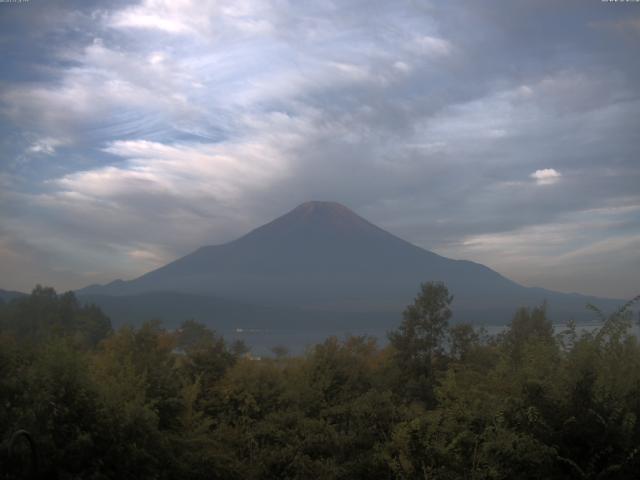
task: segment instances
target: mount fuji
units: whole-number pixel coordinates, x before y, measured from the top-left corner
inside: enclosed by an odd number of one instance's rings
[[[446,258],[412,244],[374,225],[339,203],[313,201],[299,205],[291,211],[229,243],[204,247],[131,281],[118,280],[106,285],[93,285],[77,291],[79,297],[102,306],[117,322],[142,320],[146,317],[158,317],[170,321],[193,317],[216,326],[235,324],[267,326],[272,329],[282,324],[304,328],[310,324],[341,325],[352,322],[360,328],[370,324],[392,327],[398,323],[403,308],[412,301],[422,281],[443,281],[454,296],[453,309],[455,319],[490,325],[508,322],[517,307],[539,305],[546,300],[553,321],[583,320],[595,318],[585,308],[586,303],[593,303],[606,310],[616,308],[622,301],[556,292],[539,288],[525,287],[478,263]]]

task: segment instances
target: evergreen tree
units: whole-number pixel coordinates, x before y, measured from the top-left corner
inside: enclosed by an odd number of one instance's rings
[[[437,357],[443,353],[443,341],[447,335],[448,322],[452,315],[450,307],[453,297],[442,282],[429,282],[421,285],[420,291],[413,303],[407,307],[403,313],[403,320],[398,330],[389,333],[388,338],[394,350],[395,360],[401,372],[401,378],[406,387],[408,396],[413,399],[426,401],[428,403],[433,403],[434,369],[434,363]]]

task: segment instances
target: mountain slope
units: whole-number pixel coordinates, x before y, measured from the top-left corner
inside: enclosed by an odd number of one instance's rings
[[[134,325],[150,319],[161,319],[166,327],[175,328],[184,320],[192,318],[214,327],[216,331],[227,335],[239,329],[263,332],[277,330],[295,331],[303,323],[306,330],[335,333],[345,331],[385,331],[390,324],[397,323],[401,315],[398,311],[391,318],[388,312],[354,312],[350,311],[332,312],[329,316],[326,311],[282,306],[269,306],[239,302],[216,297],[172,292],[150,292],[140,294],[121,296],[86,294],[80,296],[81,301],[86,304],[97,304],[111,319],[115,328],[125,324]]]
[[[236,240],[222,245],[204,247],[167,265],[128,282],[117,281],[103,287],[93,286],[77,292],[82,295],[134,295],[151,292],[166,291],[217,297],[248,303],[334,312],[399,312],[411,301],[421,282],[432,280],[444,281],[455,296],[454,306],[460,315],[489,323],[490,319],[478,318],[493,315],[495,321],[504,321],[517,306],[538,304],[546,299],[551,304],[552,312],[581,318],[585,303],[596,299],[523,287],[482,265],[473,262],[449,259],[415,246],[375,226],[342,205],[331,202],[308,202]],[[613,302],[598,301],[607,309]]]
[[[27,296],[28,294],[21,292],[16,291],[12,291],[0,289],[0,301],[5,302],[9,302],[14,299],[19,298],[21,298]]]

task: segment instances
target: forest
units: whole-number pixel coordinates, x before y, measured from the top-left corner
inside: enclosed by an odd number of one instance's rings
[[[285,348],[275,348],[272,358],[255,359],[243,343],[229,343],[203,324],[187,319],[177,330],[166,330],[158,320],[113,330],[109,319],[98,307],[82,305],[71,292],[58,294],[51,288],[37,286],[29,296],[0,304],[0,478],[126,479],[636,479],[640,470],[640,346],[632,328],[631,302],[615,312],[606,314],[590,306],[601,326],[585,332],[569,319],[563,332],[554,331],[543,306],[518,309],[503,333],[491,336],[472,325],[455,323],[455,299],[443,283],[424,283],[383,347],[370,337],[328,338],[301,356],[290,356]]]

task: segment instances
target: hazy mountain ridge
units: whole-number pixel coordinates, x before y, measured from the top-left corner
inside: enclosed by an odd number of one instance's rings
[[[0,289],[0,301],[7,302],[11,301],[11,300],[23,297],[27,295],[26,293],[21,292],[17,291],[13,291]]]
[[[291,311],[300,312],[300,325],[319,320],[317,312],[326,312],[326,321],[336,314],[388,314],[390,326],[405,306],[412,300],[421,281],[444,281],[455,296],[454,307],[456,318],[488,324],[506,322],[517,307],[537,305],[546,300],[555,321],[593,318],[584,308],[586,303],[595,303],[606,309],[615,308],[621,301],[555,292],[539,288],[526,288],[481,264],[464,260],[452,260],[416,246],[374,225],[342,205],[332,202],[308,202],[229,243],[204,247],[131,281],[117,280],[103,286],[91,286],[77,292],[81,297],[93,296],[97,304],[118,303],[114,298],[107,302],[106,296],[127,296],[166,292],[185,295],[200,306],[194,311],[207,312],[207,304],[215,311],[211,299],[231,305],[252,305],[256,309],[270,309],[273,324],[291,323],[278,321],[279,315],[283,318],[296,317]],[[255,312],[239,307],[248,321]],[[194,315],[204,320],[207,314]],[[240,322],[244,315],[234,315]],[[137,306],[143,301],[137,296]]]

